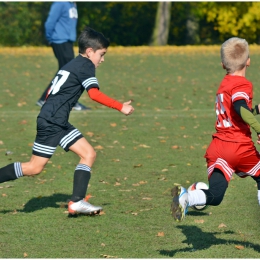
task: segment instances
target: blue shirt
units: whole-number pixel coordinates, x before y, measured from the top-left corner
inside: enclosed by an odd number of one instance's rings
[[[45,32],[46,38],[49,43],[62,43],[70,41],[75,43],[76,39],[76,30],[78,15],[76,4],[73,2],[54,2],[51,6],[50,12],[48,17],[45,23]]]

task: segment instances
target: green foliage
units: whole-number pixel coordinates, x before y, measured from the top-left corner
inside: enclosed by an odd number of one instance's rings
[[[34,46],[41,45],[44,41],[44,29],[43,25],[49,11],[50,3],[42,2],[0,2],[0,20],[2,21],[0,24],[1,37],[0,38],[0,45],[7,46],[36,45]]]
[[[170,28],[168,42],[169,45],[204,44],[219,44],[229,37],[234,36],[245,37],[249,43],[259,43],[260,25],[260,2],[254,2],[178,2],[172,1]],[[101,32],[111,40],[111,45],[134,46],[148,45],[150,41],[155,23],[158,2],[101,2],[95,1],[89,2],[79,1],[77,3],[79,16],[78,27],[78,34],[82,31],[85,26],[89,26]],[[17,46],[28,45],[37,46],[46,44],[44,26],[50,8],[51,2],[0,2],[0,16],[1,22],[0,27],[1,33],[0,46]]]
[[[100,31],[111,40],[111,45],[121,45],[125,46],[140,45],[148,45],[152,32],[154,26],[157,3],[145,2],[106,2],[108,3],[100,2],[79,2],[77,3],[79,14],[79,30],[82,30],[86,25],[96,29],[96,30]]]
[[[247,39],[251,43],[259,43],[260,23],[260,2],[223,2],[219,3],[213,2],[208,2],[206,3],[202,3],[204,14],[205,12],[208,21],[214,23],[214,30],[218,31],[220,35],[220,40],[222,41],[230,37],[235,36],[241,37]]]

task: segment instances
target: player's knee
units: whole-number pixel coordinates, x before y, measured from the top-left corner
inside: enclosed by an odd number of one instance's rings
[[[218,206],[222,201],[224,197],[225,191],[226,190],[218,190],[214,189],[210,189],[208,190],[204,190],[204,191],[206,195],[206,203],[207,205]]]
[[[81,157],[86,161],[89,162],[89,161],[94,162],[96,158],[96,153],[94,149],[90,149],[83,154],[85,155]]]
[[[96,151],[93,149],[91,149],[86,155],[89,159],[94,160],[96,159]]]
[[[228,182],[225,178],[224,174],[220,170],[215,168],[209,180],[209,188],[208,190],[204,190],[204,192],[206,195],[206,204],[209,205],[218,206],[222,201],[224,197],[226,190],[228,186]]]

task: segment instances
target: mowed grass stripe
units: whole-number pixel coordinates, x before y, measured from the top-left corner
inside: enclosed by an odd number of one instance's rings
[[[206,116],[210,116],[215,114],[215,111],[211,109],[195,109],[186,111],[184,110],[165,110],[161,109],[163,110],[153,112],[150,110],[139,110],[134,112],[131,116],[126,118],[139,117],[169,117],[173,116],[182,117],[189,117],[195,114],[192,113],[196,113],[196,116],[201,117]],[[87,111],[82,112],[75,111],[71,112],[70,117],[80,117],[84,118],[84,116],[91,117],[101,116],[104,117],[111,117],[124,116],[120,113],[115,113],[115,111],[111,110],[90,110],[92,111]],[[21,117],[21,115],[25,115],[29,117],[37,117],[39,113],[38,111],[25,111],[12,110],[8,111],[4,111],[0,112],[0,117]]]

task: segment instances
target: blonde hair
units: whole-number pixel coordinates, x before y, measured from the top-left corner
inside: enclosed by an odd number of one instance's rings
[[[221,47],[221,59],[224,66],[228,74],[229,73],[233,73],[236,71],[243,69],[246,65],[247,61],[249,57],[249,49],[248,42],[244,39],[236,37],[232,37],[223,43]]]

